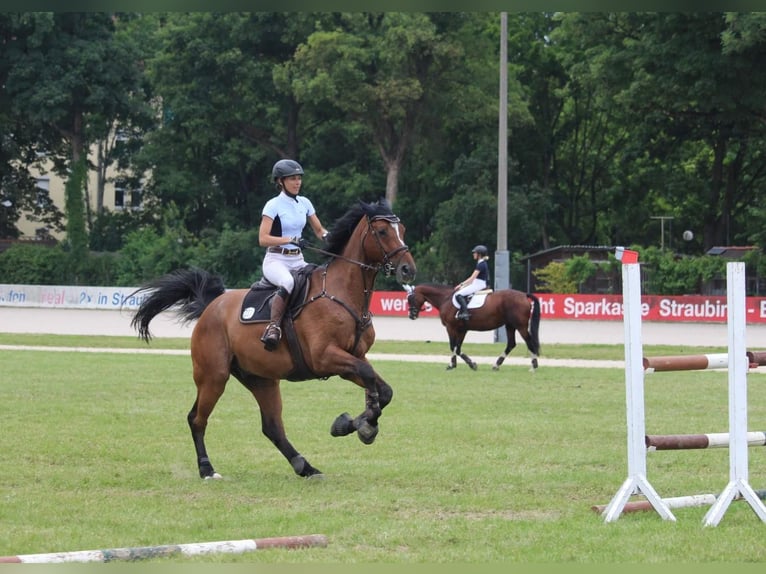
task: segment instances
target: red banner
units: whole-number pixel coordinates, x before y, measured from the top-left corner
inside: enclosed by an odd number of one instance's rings
[[[642,296],[642,319],[649,321],[676,322],[704,322],[725,323],[727,311],[726,296]],[[622,321],[622,295],[580,295],[539,293],[542,319],[591,320],[598,321],[611,320]],[[371,310],[374,315],[387,316],[407,316],[408,310],[407,297],[405,292],[391,291],[375,291],[371,303]],[[766,297],[746,297],[746,322],[751,323],[766,323]],[[437,310],[426,303],[419,316],[438,316]]]

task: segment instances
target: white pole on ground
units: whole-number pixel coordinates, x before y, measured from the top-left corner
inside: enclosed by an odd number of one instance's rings
[[[747,404],[747,362],[745,332],[746,327],[745,312],[745,262],[728,262],[727,267],[727,313],[729,366],[728,374],[729,394],[729,429],[730,481],[706,514],[703,520],[704,526],[717,526],[732,501],[739,495],[748,502],[762,522],[766,522],[766,508],[748,483]]]
[[[603,512],[604,521],[608,523],[618,519],[630,496],[636,494],[643,494],[663,519],[672,521],[676,520],[670,509],[650,484],[646,477],[645,421],[644,416],[644,376],[641,331],[640,265],[636,263],[623,263],[622,268],[623,294],[623,310],[625,334],[625,376],[626,386],[627,422],[628,477]]]

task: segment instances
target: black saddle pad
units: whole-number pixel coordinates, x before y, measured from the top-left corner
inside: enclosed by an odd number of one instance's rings
[[[239,318],[241,323],[257,323],[270,321],[271,300],[276,295],[277,287],[263,278],[250,286],[250,290],[245,293],[241,307]],[[287,302],[287,312],[293,318],[297,317],[304,304],[309,292],[310,280],[310,275],[317,266],[316,264],[308,264],[302,268],[292,272],[295,282],[294,288]]]

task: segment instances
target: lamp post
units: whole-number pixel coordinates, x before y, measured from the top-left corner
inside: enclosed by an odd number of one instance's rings
[[[509,254],[507,247],[507,146],[508,142],[507,129],[508,98],[507,89],[507,12],[501,12],[500,62],[499,67],[499,121],[498,144],[498,184],[497,245],[495,255],[495,289],[506,289],[510,287]],[[507,343],[507,335],[504,328],[498,328],[495,332],[495,342]]]
[[[665,244],[665,221],[671,221],[675,218],[671,216],[651,216],[651,219],[657,219],[661,221],[661,250],[664,250]],[[672,224],[671,222],[670,230],[672,231]]]

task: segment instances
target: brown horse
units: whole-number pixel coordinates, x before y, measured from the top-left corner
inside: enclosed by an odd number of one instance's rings
[[[481,307],[472,308],[469,300],[470,319],[466,320],[456,319],[457,310],[452,301],[453,287],[448,285],[424,284],[413,287],[405,284],[405,289],[408,293],[409,318],[416,320],[422,307],[426,301],[439,310],[441,321],[447,330],[452,354],[447,370],[456,368],[456,357],[460,356],[472,370],[477,370],[477,365],[461,349],[467,331],[486,331],[505,326],[507,337],[507,344],[503,354],[497,358],[492,370],[497,370],[516,345],[515,334],[517,330],[524,340],[531,355],[531,370],[535,370],[538,366],[537,358],[540,353],[539,331],[540,313],[540,303],[535,295],[511,289],[506,289],[489,292]],[[485,295],[475,293],[471,299],[476,299]]]
[[[260,408],[262,432],[291,464],[296,474],[305,477],[321,475],[289,442],[283,424],[280,379],[305,380],[339,375],[365,389],[366,409],[354,419],[347,413],[340,414],[331,427],[332,436],[344,436],[356,432],[364,444],[372,444],[378,432],[378,419],[393,397],[393,390],[376,372],[365,357],[375,339],[369,306],[377,274],[382,271],[387,275],[395,274],[398,281],[407,283],[415,277],[416,265],[404,240],[405,229],[386,201],[371,204],[360,202],[339,219],[331,229],[326,250],[311,248],[331,257],[325,265],[313,266],[305,295],[285,317],[282,340],[275,351],[267,352],[259,339],[268,321],[244,325],[239,312],[248,289],[225,290],[221,280],[200,269],[179,270],[147,283],[136,291],[146,294],[131,322],[143,340],[150,341],[149,323],[160,312],[171,309],[184,321],[198,320],[191,335],[191,355],[197,396],[187,418],[196,451],[199,473],[202,478],[220,478],[209,459],[204,440],[208,420],[231,374],[252,393]]]

